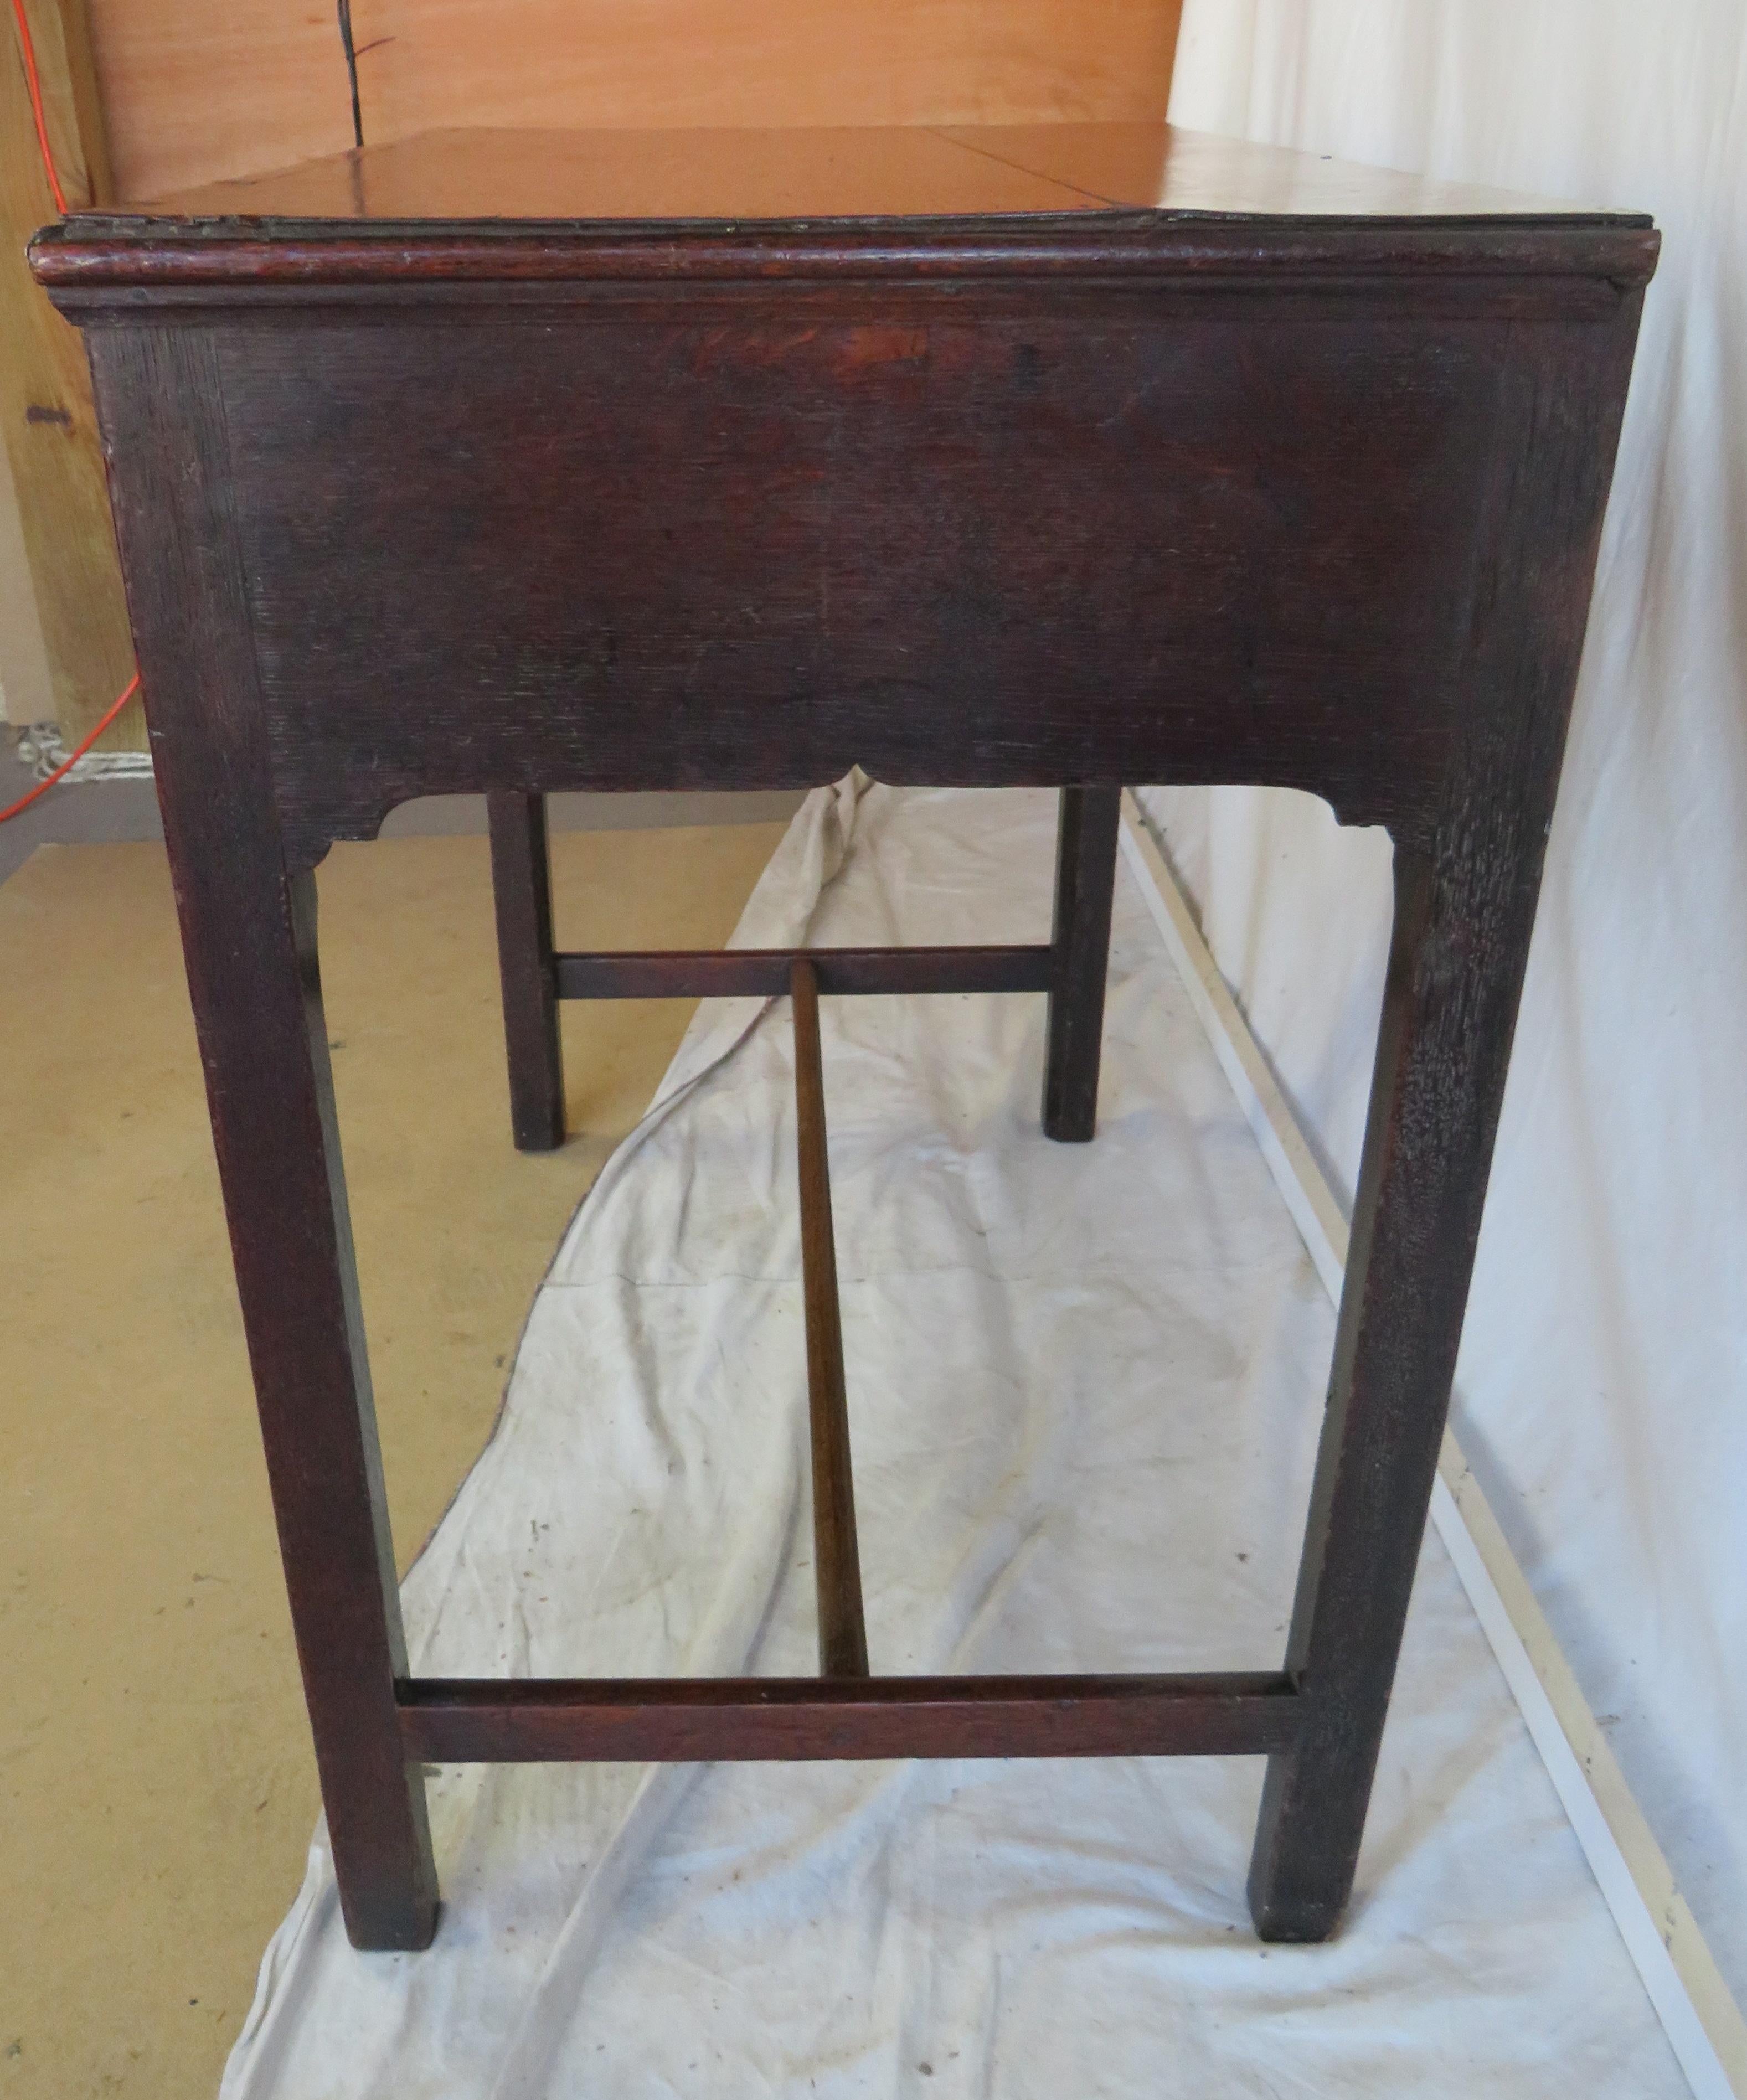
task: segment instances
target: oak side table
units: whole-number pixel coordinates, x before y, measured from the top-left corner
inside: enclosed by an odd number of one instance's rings
[[[1223,1754],[1268,1758],[1249,1895],[1264,1938],[1326,1937],[1348,1899],[1445,1418],[1640,307],[1658,242],[1647,218],[1582,212],[1146,126],[1022,129],[433,135],[134,210],[77,215],[37,237],[35,274],[86,334],[284,1560],[347,1930],[362,1948],[422,1948],[438,1914],[423,1761]],[[1361,1185],[1296,1604],[1281,1670],[1269,1674],[913,1678],[870,1675],[861,1609],[818,1056],[818,995],[971,989],[1047,995],[1046,1133],[1092,1136],[1120,785],[1260,781],[1307,790],[1394,841],[1395,922]],[[818,1679],[504,1682],[408,1677],[320,1013],[313,871],[333,839],[367,839],[401,800],[461,791],[489,796],[515,1136],[527,1147],[562,1138],[556,998],[738,991],[793,995],[819,1597]],[[553,951],[540,796],[547,791],[810,788],[860,765],[884,781],[1061,788],[1055,931],[1033,947],[613,957]]]

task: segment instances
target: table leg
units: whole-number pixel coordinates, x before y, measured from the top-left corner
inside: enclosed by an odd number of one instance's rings
[[[562,1145],[566,1133],[565,1101],[554,964],[545,805],[542,795],[494,792],[487,796],[494,894],[514,1144],[522,1151],[551,1150]]]
[[[161,772],[192,997],[280,1546],[343,1914],[355,1946],[409,1950],[428,1945],[435,1927],[437,1891],[421,1774],[404,1756],[394,1690],[407,1665],[336,1123],[315,946],[315,881],[311,872],[286,877],[273,849],[213,854],[210,840],[191,840],[175,783]]]
[[[1087,1142],[1094,1135],[1121,794],[1121,787],[1065,787],[1061,792],[1052,943],[1052,982],[1048,996],[1042,1123],[1046,1136],[1060,1141]]]
[[[1304,1727],[1293,1748],[1269,1758],[1250,1882],[1251,1913],[1264,1939],[1318,1941],[1335,1929],[1348,1899],[1442,1439],[1527,946],[1533,895],[1502,944],[1493,946],[1463,873],[1397,854],[1396,915],[1369,1121],[1325,1419],[1286,1664],[1305,1700]]]
[[[1439,1456],[1534,918],[1637,318],[1635,296],[1622,300],[1608,328],[1585,324],[1521,340],[1499,372],[1499,412],[1455,677],[1458,732],[1435,821],[1421,842],[1396,838],[1396,908],[1372,1093],[1325,1418],[1286,1660],[1305,1705],[1295,1745],[1269,1759],[1248,1887],[1252,1914],[1264,1939],[1319,1940],[1334,1930],[1348,1898]]]
[[[108,336],[92,360],[118,462],[112,486],[188,978],[273,1502],[342,1910],[354,1944],[390,1950],[426,1946],[436,1926],[437,1890],[421,1768],[405,1758],[394,1686],[407,1667],[338,1145],[316,958],[315,876],[287,867],[234,510],[236,484],[225,439],[217,344],[212,332],[148,329]]]
[[[342,1911],[352,1943],[372,1949],[417,1949],[429,1943],[436,1923],[437,1890],[421,1771],[404,1758],[393,1687],[408,1669],[338,1143],[315,946],[315,878],[303,872],[250,916],[248,946],[236,946],[236,977],[220,988],[190,964],[218,1154],[277,1525]],[[219,942],[184,898],[184,924],[191,941],[209,959]]]

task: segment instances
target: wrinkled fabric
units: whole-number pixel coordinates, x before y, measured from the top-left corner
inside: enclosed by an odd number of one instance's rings
[[[1314,152],[1656,216],[1663,246],[1643,316],[1457,1381],[1454,1423],[1469,1459],[1738,2001],[1747,2003],[1747,1092],[1740,1082],[1747,1021],[1747,20],[1738,0],[1187,0],[1173,86],[1173,121]],[[1339,1186],[1355,1184],[1390,911],[1389,847],[1382,833],[1338,831],[1326,805],[1286,792],[1233,787],[1149,794],[1215,955]]]
[[[1652,2100],[1685,2091],[1678,2069],[1446,1557],[1426,1542],[1349,1923],[1324,1948],[1262,1948],[1251,1935],[1243,1890],[1262,1771],[1253,1758],[442,1768],[429,1787],[444,1909],[435,1945],[419,1956],[357,1954],[346,1945],[322,1833],[225,2077],[226,2100],[519,2100],[597,2094],[1289,2096],[1349,2094]],[[1035,996],[826,999],[822,1010],[832,1181],[869,1648],[876,1673],[1278,1667],[1333,1334],[1330,1309],[1124,862],[1118,871],[1097,1139],[1054,1145],[1039,1132],[1044,1003]],[[533,1308],[496,1432],[404,1587],[414,1672],[440,1674],[812,1674],[816,1663],[791,1039],[787,1002],[705,1004],[652,1108],[578,1211]],[[747,910],[739,945],[1035,941],[1048,926],[1056,799],[1049,794],[893,792],[854,780],[810,798]]]

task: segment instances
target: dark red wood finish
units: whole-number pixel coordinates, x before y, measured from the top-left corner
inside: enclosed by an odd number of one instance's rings
[[[1281,1750],[1295,1740],[1304,1704],[1290,1679],[1281,1674],[918,1677],[823,1676],[818,1679],[419,1680],[401,1687],[400,1722],[408,1756],[435,1762],[519,1760],[755,1760],[955,1757],[1254,1754]]]
[[[1653,231],[1643,218],[1550,214],[1361,218],[1361,172],[1343,170],[1326,216],[1141,210],[1087,178],[1060,214],[728,222],[554,223],[148,217],[86,219],[38,237],[37,274],[87,332],[269,1464],[348,1929],[363,1946],[421,1945],[435,1916],[420,1758],[1267,1752],[1270,1763],[1250,1889],[1259,1930],[1274,1939],[1326,1935],[1347,1900],[1440,1442]],[[561,1130],[553,998],[785,986],[795,959],[554,956],[534,798],[547,790],[813,786],[858,764],[889,781],[1067,787],[1052,947],[810,963],[820,992],[990,979],[1052,993],[1046,1116],[1057,1136],[1090,1133],[1117,782],[1260,781],[1308,789],[1395,839],[1397,917],[1347,1287],[1285,1674],[1260,1679],[827,1680],[817,1685],[429,1685],[406,1682],[315,987],[310,868],[414,794],[491,793],[519,1139]],[[1378,179],[1380,211],[1401,211],[1399,178]]]
[[[267,308],[216,315],[208,339],[223,386],[240,545],[287,854],[312,866],[334,837],[371,836],[395,802],[491,780],[516,790],[807,787],[861,764],[881,779],[995,785],[1246,776],[1324,794],[1341,815],[1427,844],[1451,743],[1479,519],[1477,474],[1496,417],[1498,338],[1471,327],[1428,333],[1399,313],[1299,312],[1257,360],[1255,321],[1169,280],[1146,296],[1035,286],[1032,310],[978,315],[849,284],[823,313],[735,310],[660,318],[408,307],[399,324]],[[99,386],[117,346],[107,327],[90,335]]]
[[[150,678],[157,783],[291,1608],[348,1931],[357,1945],[412,1949],[429,1943],[438,1899],[421,1778],[398,1744],[394,1687],[406,1663],[335,1118],[316,955],[315,877],[287,867],[273,808],[265,712],[257,686],[218,380],[209,340],[193,332],[152,330],[114,338],[127,359],[126,383],[108,402],[106,441],[126,466],[114,477],[136,642]]]
[[[1257,1929],[1268,1939],[1317,1940],[1335,1929],[1349,1892],[1444,1427],[1553,807],[1636,329],[1629,324],[1566,338],[1529,331],[1501,372],[1498,422],[1480,473],[1482,517],[1459,683],[1459,725],[1429,846],[1396,845],[1395,924],[1330,1392],[1287,1655],[1288,1672],[1312,1694],[1297,1744],[1270,1762],[1249,1888]]]
[[[790,991],[793,963],[803,955],[812,965],[821,995],[861,995],[901,993],[1045,991],[1051,986],[1055,950],[1039,946],[845,949],[685,951],[558,953],[554,959],[558,995],[562,999],[699,997],[736,995],[780,997]]]

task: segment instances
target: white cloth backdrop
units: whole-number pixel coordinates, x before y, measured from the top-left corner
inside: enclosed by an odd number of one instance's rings
[[[1436,1535],[1425,1543],[1348,1925],[1325,1948],[1260,1948],[1242,1894],[1261,1777],[1256,1759],[1039,1761],[811,1766],[447,1767],[430,1789],[446,1912],[435,1946],[414,1957],[349,1949],[320,1834],[303,1892],[268,1951],[256,2005],[226,2073],[224,2100],[570,2100],[633,2094],[933,2096],[933,2100],[1277,2100],[1288,2094],[1463,2100],[1683,2100],[1684,2081]],[[1039,1132],[1043,1001],[987,997],[827,1000],[823,1028],[861,1545],[874,1667],[895,1672],[1273,1667],[1282,1649],[1332,1336],[1333,1312],[1125,863],[1119,868],[1098,1142],[1060,1147]],[[404,1585],[410,1654],[421,1674],[811,1674],[816,1662],[789,1017],[743,999],[704,1009],[649,1117],[608,1165],[567,1233],[531,1316],[495,1436]],[[1048,924],[1055,796],[844,789],[811,797],[760,886],[737,937],[743,946],[1026,940]]]
[[[1725,0],[1187,0],[1171,105],[1177,123],[1382,165],[1656,214],[1665,245],[1649,291],[1458,1381],[1459,1436],[1738,2000],[1747,1999],[1747,7]],[[1355,1180],[1389,907],[1389,849],[1380,834],[1339,832],[1325,805],[1286,792],[1229,788],[1146,795],[1200,909],[1210,945],[1341,1187]]]

